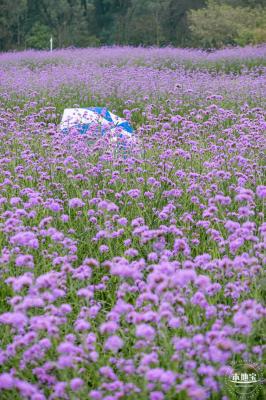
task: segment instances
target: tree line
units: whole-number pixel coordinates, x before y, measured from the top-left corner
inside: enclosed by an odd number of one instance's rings
[[[164,46],[169,45],[183,47],[221,47],[225,45],[241,45],[266,42],[266,0],[55,0],[0,0],[0,51],[31,48],[44,49],[49,48],[49,39],[53,35],[55,47],[59,48],[72,46],[79,47],[110,45],[123,45]]]

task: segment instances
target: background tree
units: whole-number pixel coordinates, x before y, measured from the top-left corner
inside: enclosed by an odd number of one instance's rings
[[[18,48],[22,45],[24,34],[25,21],[26,17],[27,4],[26,0],[18,0],[12,4],[9,0],[0,0],[0,48],[10,48],[12,49],[16,47]]]
[[[266,9],[261,7],[257,8],[241,7],[240,6],[234,7],[226,3],[217,2],[213,0],[208,0],[207,7],[197,10],[191,10],[188,14],[188,19],[192,40],[194,45],[207,48],[219,48],[228,45],[242,45],[260,43],[266,40]]]
[[[239,6],[244,7],[248,7],[255,8],[259,6],[264,7],[262,6],[266,6],[266,0],[216,0],[221,4],[226,3],[234,7]]]
[[[120,44],[128,44],[128,34],[129,10],[132,5],[132,0],[113,0],[110,5],[110,12],[112,16],[111,21],[111,36],[110,38],[113,43]]]
[[[164,43],[164,38],[162,26],[163,15],[165,14],[165,10],[169,4],[169,0],[143,0],[141,1],[137,0],[133,0],[131,7],[128,12],[130,16],[129,21],[129,43],[136,45],[138,44],[149,45],[155,44],[159,46]]]
[[[51,31],[49,27],[38,22],[36,22],[33,26],[28,34],[27,34],[25,42],[26,42],[26,46],[35,49],[48,49],[49,47],[49,40],[51,36]]]
[[[64,47],[73,46],[80,47],[117,44],[122,45],[126,44],[147,46],[154,45],[160,46],[171,45],[185,47],[197,46],[204,47],[220,47],[228,44],[235,45],[244,45],[248,43],[261,43],[266,41],[265,20],[266,0],[137,0],[0,0],[0,51],[30,48],[45,49],[49,48],[49,39],[53,34],[55,47]]]
[[[188,11],[192,9],[196,9],[200,8],[204,6],[206,2],[205,0],[170,0],[163,19],[162,20],[163,30],[165,38],[167,43],[174,45],[182,46],[191,45],[190,40],[190,32],[188,27],[187,16]]]

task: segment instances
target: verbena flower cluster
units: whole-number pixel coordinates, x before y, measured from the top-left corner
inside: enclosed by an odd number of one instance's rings
[[[265,46],[258,48],[224,50],[207,56],[196,50],[112,48],[58,51],[53,53],[31,52],[0,55],[0,362],[0,398],[6,400],[26,399],[33,400],[85,399],[100,400],[138,399],[143,400],[228,399],[223,379],[232,369],[232,362],[255,362],[263,365],[266,346],[264,341],[266,308],[265,297],[266,286],[264,269],[266,241],[265,204],[266,191],[265,172],[265,88]],[[136,130],[137,144],[130,147],[126,157],[114,151],[107,137],[90,144],[89,135],[61,134],[58,127],[63,109],[69,107],[103,106],[128,119]]]

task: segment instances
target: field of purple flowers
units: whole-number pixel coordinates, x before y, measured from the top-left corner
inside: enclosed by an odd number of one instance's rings
[[[230,49],[208,54],[196,50],[112,48],[0,54],[0,400],[84,400],[175,400],[236,399],[233,393],[228,392],[225,380],[235,362],[265,363],[266,276],[264,271],[266,240],[265,205],[266,192],[265,171],[265,150],[266,46],[258,48]],[[137,143],[124,158],[113,152],[107,139],[101,138],[91,146],[83,135],[62,135],[57,128],[65,107],[103,106],[128,119],[136,130]],[[263,399],[266,393],[262,386],[254,399]]]

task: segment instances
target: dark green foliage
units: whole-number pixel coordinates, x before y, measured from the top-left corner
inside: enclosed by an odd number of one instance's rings
[[[26,37],[26,46],[31,48],[38,49],[47,49],[49,45],[49,40],[51,36],[50,30],[48,26],[36,22]]]
[[[189,10],[201,8],[205,5],[205,0],[180,0],[178,1],[174,0],[170,0],[169,3],[164,21],[163,22],[164,31],[166,36],[167,42],[175,45],[182,46],[191,45],[190,38],[190,33],[188,29],[187,22],[187,13]]]
[[[81,47],[118,44],[122,45],[163,46],[168,45],[188,47],[202,44],[200,40],[198,44],[189,27],[188,17],[191,11],[204,8],[208,0],[56,0],[0,0],[0,51],[31,48],[42,49],[48,49],[51,35],[54,39],[54,45],[59,48],[72,46]],[[235,8],[244,7],[256,8],[261,7],[266,7],[266,0],[215,0],[220,5],[226,4]],[[253,42],[257,40],[261,42],[264,36],[260,29],[255,32],[245,31],[237,43],[241,45],[247,41]]]
[[[27,9],[27,4],[26,0],[18,0],[14,1],[4,0],[0,0],[0,49],[20,48],[22,46],[25,33],[24,31]]]

